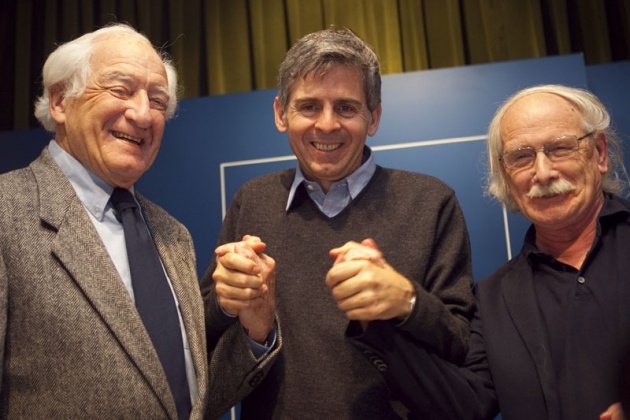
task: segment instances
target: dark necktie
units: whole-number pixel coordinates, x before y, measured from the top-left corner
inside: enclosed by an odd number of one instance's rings
[[[136,306],[142,320],[156,350],[167,378],[176,403],[179,419],[188,419],[191,411],[190,393],[186,376],[182,338],[178,315],[173,294],[166,278],[156,247],[140,214],[140,210],[131,192],[125,189],[115,188],[110,200],[117,213],[117,218],[122,222],[127,250]]]

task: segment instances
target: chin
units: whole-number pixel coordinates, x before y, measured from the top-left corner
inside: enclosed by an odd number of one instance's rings
[[[141,164],[135,163],[132,165],[127,165],[121,166],[117,168],[116,172],[121,179],[132,180],[136,181],[148,170],[148,166],[143,163]]]
[[[538,207],[533,211],[528,214],[528,218],[529,218],[536,224],[541,224],[550,225],[551,227],[559,225],[565,221],[566,221],[572,210],[568,207],[563,205],[553,205],[555,206],[543,207]]]

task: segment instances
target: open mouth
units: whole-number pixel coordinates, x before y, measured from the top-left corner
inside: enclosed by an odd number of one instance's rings
[[[111,134],[115,137],[119,139],[134,143],[135,144],[139,145],[142,143],[142,139],[140,138],[135,137],[127,135],[117,131],[111,131]]]
[[[320,151],[329,152],[334,151],[341,147],[341,143],[328,144],[318,143],[313,142],[312,144],[316,149]]]

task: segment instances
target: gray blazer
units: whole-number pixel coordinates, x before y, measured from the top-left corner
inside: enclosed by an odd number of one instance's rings
[[[0,176],[0,418],[89,418],[148,419],[177,418],[175,405],[157,355],[139,316],[96,230],[68,180],[67,180],[46,149],[30,166]],[[212,354],[211,365],[219,371],[212,385],[221,392],[209,392],[208,369],[203,304],[199,290],[193,242],[187,229],[162,209],[138,195],[144,216],[179,302],[195,368],[200,398],[194,402],[191,418],[202,418],[211,395],[209,417],[216,417],[250,390],[248,378],[264,376],[263,368],[273,357],[257,362],[247,349],[247,344],[237,324],[227,332]],[[242,352],[241,363],[230,367],[235,352]]]

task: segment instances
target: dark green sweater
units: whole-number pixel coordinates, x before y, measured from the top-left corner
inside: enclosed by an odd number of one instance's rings
[[[295,170],[288,170],[259,177],[246,183],[236,194],[224,222],[218,243],[238,241],[246,234],[259,236],[267,245],[266,253],[277,261],[276,288],[277,313],[280,323],[283,349],[279,358],[265,379],[242,404],[242,418],[333,418],[337,419],[398,418],[389,403],[389,391],[379,371],[343,336],[349,321],[337,307],[324,280],[333,262],[328,251],[351,240],[359,242],[369,237],[374,239],[389,265],[415,283],[417,299],[414,312],[404,323],[396,321],[400,330],[412,335],[423,346],[449,360],[459,363],[465,354],[473,305],[469,239],[462,211],[452,190],[436,178],[421,174],[377,167],[374,177],[356,199],[337,216],[330,218],[320,212],[303,187],[298,188],[292,208],[285,210]],[[202,290],[207,307],[209,342],[221,331],[221,313],[213,293],[211,274],[215,268],[212,263],[202,281]]]

